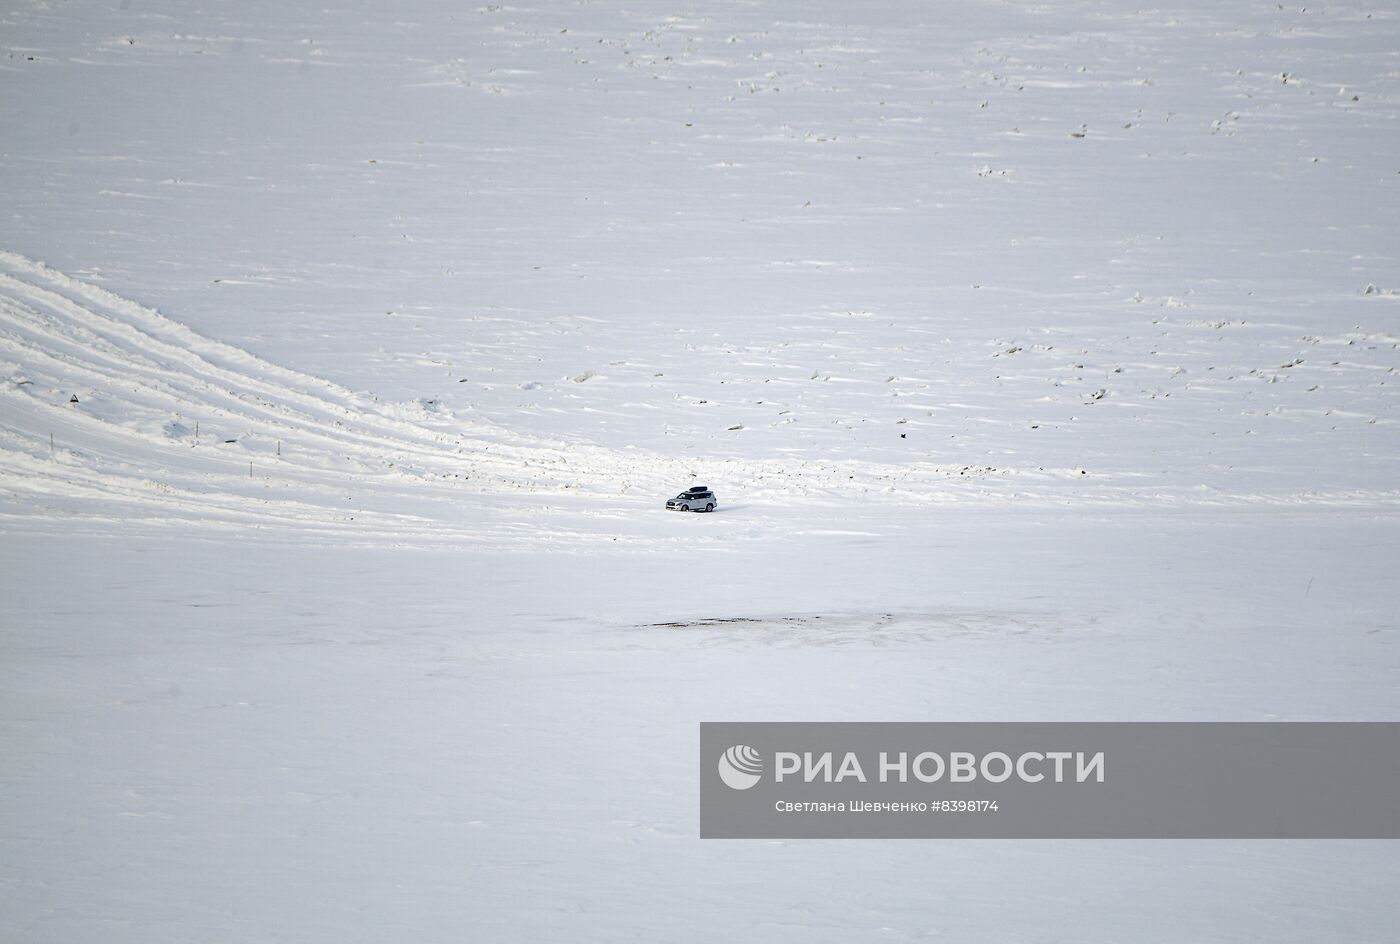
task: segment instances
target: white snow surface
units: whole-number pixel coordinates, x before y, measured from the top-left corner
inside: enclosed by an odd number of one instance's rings
[[[15,0],[0,17],[0,926],[21,942],[682,941],[1051,940],[1055,941],[1393,941],[1400,865],[1389,842],[700,842],[695,758],[700,720],[1394,720],[1400,717],[1400,198],[1400,13],[1384,4],[870,3],[205,4]],[[664,499],[695,482],[718,491],[714,515],[666,514]]]

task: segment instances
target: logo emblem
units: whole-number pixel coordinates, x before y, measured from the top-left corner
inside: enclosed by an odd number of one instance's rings
[[[721,780],[729,787],[736,790],[745,790],[754,786],[760,780],[763,769],[762,755],[755,749],[746,745],[737,745],[728,749],[722,754],[718,764],[718,770]]]

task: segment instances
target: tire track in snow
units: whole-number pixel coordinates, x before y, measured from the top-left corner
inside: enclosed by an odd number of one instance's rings
[[[116,508],[131,516],[216,524],[284,526],[406,539],[478,536],[479,529],[443,512],[446,497],[459,501],[465,493],[566,491],[572,466],[562,449],[485,428],[379,403],[327,382],[273,365],[237,348],[206,339],[153,311],[14,254],[0,253],[0,361],[7,375],[0,387],[0,498],[27,517],[108,517]],[[242,477],[247,462],[263,466],[264,480]],[[83,393],[76,406],[67,402],[74,390]],[[425,503],[435,514],[415,513]],[[206,436],[193,438],[200,423]]]

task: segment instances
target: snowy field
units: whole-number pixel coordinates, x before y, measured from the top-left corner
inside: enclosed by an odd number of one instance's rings
[[[1393,941],[1400,865],[1393,842],[700,842],[696,753],[700,720],[1399,720],[1400,702],[1400,12],[1391,5],[720,2],[495,5],[11,1],[0,16],[0,935],[21,942],[674,941]],[[666,514],[664,499],[695,482],[719,493],[714,515]]]

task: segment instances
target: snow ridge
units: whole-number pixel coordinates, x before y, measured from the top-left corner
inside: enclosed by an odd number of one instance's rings
[[[206,338],[152,309],[13,253],[0,253],[0,520],[34,526],[56,519],[104,530],[133,525],[261,529],[355,541],[435,544],[493,532],[507,543],[521,534],[519,520],[491,522],[490,510],[509,496],[556,502],[585,517],[644,503],[649,507],[679,486],[699,479],[755,503],[889,501],[928,504],[1246,505],[1263,504],[1395,505],[1394,493],[1362,492],[1261,495],[1200,488],[1156,488],[1092,481],[1082,470],[1009,468],[728,457],[699,462],[595,444],[529,438],[495,425],[459,418],[434,403],[395,404],[271,363],[241,349]]]

